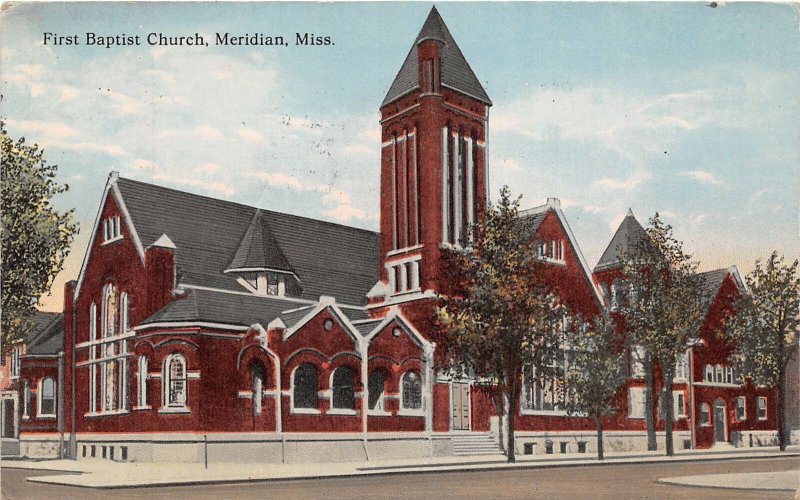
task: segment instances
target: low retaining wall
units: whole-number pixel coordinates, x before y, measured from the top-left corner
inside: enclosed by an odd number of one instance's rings
[[[523,431],[515,433],[515,449],[517,454],[546,454],[597,453],[597,432],[554,431],[527,432]],[[637,431],[622,432],[618,431],[603,432],[604,452],[647,451],[647,432]],[[676,450],[691,448],[691,434],[687,431],[674,431],[673,436],[673,442]],[[658,449],[664,449],[664,432],[657,432],[657,441]]]
[[[77,460],[107,460],[131,462],[268,463],[301,463],[356,462],[397,458],[413,458],[448,455],[453,453],[452,439],[445,435],[428,435],[424,433],[373,433],[365,440],[363,434],[342,433],[338,434],[245,434],[228,433],[224,434],[154,434],[126,435],[82,434],[77,436]]]

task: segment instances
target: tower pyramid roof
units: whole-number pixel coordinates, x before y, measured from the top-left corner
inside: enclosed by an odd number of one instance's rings
[[[435,6],[431,10],[407,56],[392,84],[381,106],[388,104],[419,87],[417,48],[421,42],[431,39],[441,42],[440,58],[441,64],[440,72],[442,85],[456,91],[476,99],[488,105],[492,104],[486,92],[470,67],[448,29]]]

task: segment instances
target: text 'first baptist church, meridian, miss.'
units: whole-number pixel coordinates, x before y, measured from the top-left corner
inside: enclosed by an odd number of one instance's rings
[[[109,35],[102,35],[87,31],[82,38],[77,34],[63,35],[51,32],[43,32],[42,37],[44,46],[86,46],[107,48],[148,45],[153,46],[206,46],[210,45],[204,36],[199,33],[179,36],[153,32],[145,36],[121,34]],[[304,33],[296,33],[291,37],[275,34],[251,33],[237,34],[216,32],[213,37],[215,46],[291,46],[289,41],[293,38],[295,46],[325,46],[334,45],[332,37],[308,32]]]

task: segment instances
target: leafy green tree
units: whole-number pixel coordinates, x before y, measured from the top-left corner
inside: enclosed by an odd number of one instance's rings
[[[735,346],[734,362],[738,371],[743,377],[748,378],[756,385],[775,388],[777,397],[778,436],[780,449],[785,450],[788,440],[786,420],[787,368],[792,357],[797,354],[800,329],[800,276],[798,272],[798,260],[786,265],[783,257],[773,252],[766,262],[758,260],[753,271],[745,277],[749,292],[743,295],[737,305],[736,314],[726,323],[726,332]]]
[[[490,202],[484,223],[473,228],[471,245],[449,251],[450,273],[456,282],[452,291],[440,294],[440,306],[437,312],[437,320],[442,332],[440,344],[448,351],[450,368],[457,374],[466,373],[473,377],[496,384],[495,405],[502,425],[503,417],[507,416],[507,461],[515,462],[514,421],[521,389],[523,368],[534,367],[538,375],[556,377],[555,367],[561,349],[553,335],[561,326],[564,311],[537,272],[542,263],[535,257],[535,243],[525,227],[526,220],[519,217],[519,199],[511,200],[508,187],[503,187],[497,206]]]
[[[615,332],[614,325],[608,317],[603,315],[595,318],[593,324],[574,328],[570,335],[570,360],[569,373],[566,379],[570,397],[567,400],[567,412],[571,415],[586,415],[595,422],[597,434],[597,451],[599,460],[604,460],[603,433],[603,419],[620,411],[614,399],[626,379],[626,359],[623,343]]]
[[[4,123],[0,122],[0,133],[2,137],[2,309],[2,341],[6,346],[24,339],[32,324],[32,317],[40,296],[48,291],[56,274],[61,270],[78,227],[73,221],[72,210],[60,213],[52,207],[51,200],[54,196],[67,190],[68,186],[59,184],[55,181],[57,166],[47,164],[38,145],[28,145],[23,137],[15,141],[8,135]]]
[[[674,380],[676,363],[689,349],[703,320],[703,295],[696,271],[698,265],[684,252],[682,243],[673,236],[672,227],[664,223],[657,212],[649,221],[646,231],[648,238],[644,238],[631,256],[625,258],[623,262],[623,272],[628,291],[623,298],[621,308],[629,333],[629,340],[633,345],[644,347],[645,399],[648,434],[648,449],[655,449],[655,430],[653,412],[654,379],[653,366],[656,361],[661,372],[661,385],[664,389],[663,407],[664,411],[666,450],[667,455],[674,455],[672,427],[674,422],[672,385]]]

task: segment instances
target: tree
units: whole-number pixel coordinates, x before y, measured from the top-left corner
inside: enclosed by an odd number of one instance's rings
[[[569,388],[569,397],[567,403],[567,412],[571,415],[584,415],[592,419],[596,424],[598,460],[604,460],[603,433],[603,419],[618,412],[618,406],[614,400],[616,395],[626,378],[624,346],[615,333],[613,324],[606,315],[595,317],[593,324],[574,328],[570,335],[570,370],[566,380]]]
[[[535,256],[533,239],[525,227],[526,221],[518,216],[519,199],[511,201],[508,187],[503,187],[497,206],[490,202],[484,223],[472,229],[472,245],[451,249],[448,260],[455,283],[452,291],[440,294],[437,322],[441,331],[441,342],[449,355],[449,366],[455,373],[467,373],[473,377],[496,384],[495,403],[501,420],[507,414],[507,461],[515,462],[514,431],[514,418],[521,389],[523,368],[534,367],[540,376],[558,376],[554,368],[560,349],[553,334],[562,327],[563,309],[542,281],[537,269],[542,265]]]
[[[726,324],[726,333],[733,342],[735,351],[734,362],[739,373],[756,385],[775,388],[777,399],[778,435],[780,450],[785,450],[787,444],[786,405],[787,381],[786,372],[790,359],[798,352],[798,334],[800,330],[800,278],[797,260],[790,264],[784,264],[784,257],[773,252],[766,262],[758,260],[753,271],[745,277],[749,292],[741,297],[736,306],[736,312]]]
[[[655,432],[653,419],[654,361],[658,364],[661,374],[661,385],[664,390],[662,404],[665,426],[666,454],[674,455],[672,428],[674,419],[672,386],[675,374],[676,363],[689,349],[704,318],[703,307],[704,299],[696,271],[697,265],[683,249],[682,243],[673,236],[672,227],[662,222],[657,212],[649,221],[646,231],[648,237],[643,239],[632,254],[623,260],[623,273],[628,287],[621,308],[629,332],[629,341],[644,348],[645,394],[646,415],[648,430],[648,449],[655,449]]]
[[[15,141],[8,135],[4,123],[0,122],[0,133],[2,137],[2,303],[2,342],[7,345],[23,340],[32,325],[32,317],[40,296],[48,291],[56,274],[62,270],[64,261],[78,228],[72,217],[73,211],[59,212],[52,207],[51,200],[55,195],[67,191],[68,185],[61,186],[55,181],[57,166],[48,164],[37,144],[27,145],[23,137]]]

